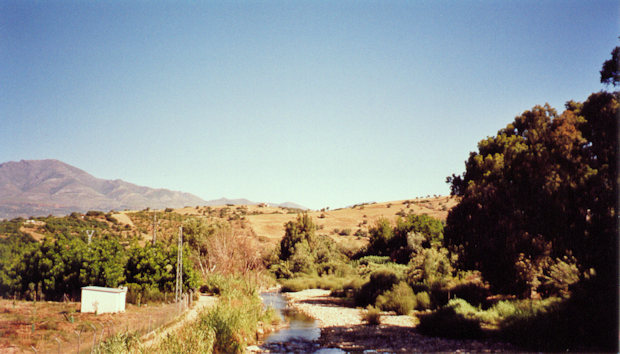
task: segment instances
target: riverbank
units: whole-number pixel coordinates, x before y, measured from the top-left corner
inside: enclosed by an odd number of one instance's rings
[[[383,312],[381,318],[381,324],[376,326],[367,325],[362,322],[361,317],[364,310],[348,306],[345,299],[329,296],[330,290],[311,289],[298,292],[286,294],[290,306],[310,317],[315,318],[321,331],[320,343],[322,347],[339,348],[345,351],[359,351],[370,350],[394,352],[453,352],[457,351],[476,352],[519,351],[508,343],[494,341],[468,340],[459,340],[425,336],[417,332],[415,327],[418,322],[416,316],[398,316],[393,313]]]
[[[217,302],[217,297],[200,294],[198,299],[192,308],[188,309],[177,321],[168,326],[166,326],[148,334],[143,337],[142,347],[147,350],[157,348],[161,340],[169,334],[174,333],[188,323],[195,320],[203,309],[209,308],[215,306]]]

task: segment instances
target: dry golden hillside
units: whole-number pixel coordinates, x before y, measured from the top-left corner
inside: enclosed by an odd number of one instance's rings
[[[178,209],[130,211],[110,213],[109,217],[102,213],[95,215],[80,215],[79,221],[99,221],[99,227],[107,225],[107,229],[91,228],[97,229],[97,235],[111,231],[119,232],[125,237],[138,237],[143,245],[151,241],[153,236],[153,216],[157,214],[157,238],[161,240],[175,240],[178,234],[178,230],[188,218],[197,217],[203,218],[210,222],[229,222],[236,236],[249,237],[261,252],[268,252],[280,241],[284,234],[284,226],[286,222],[295,220],[300,210],[274,206],[262,205],[235,205],[186,207]],[[346,249],[355,250],[368,244],[368,230],[375,225],[378,219],[383,218],[393,221],[399,216],[404,216],[410,213],[427,214],[441,220],[445,220],[449,210],[458,203],[455,197],[443,197],[423,198],[377,203],[358,204],[352,207],[332,210],[307,211],[317,226],[317,234],[329,236]],[[45,229],[45,220],[30,220],[19,229],[38,240],[42,240],[46,234],[55,233]]]
[[[356,205],[352,207],[333,210],[307,211],[317,226],[317,234],[330,236],[338,243],[350,249],[357,249],[367,244],[368,240],[366,236],[369,228],[373,226],[379,218],[394,220],[400,215],[405,215],[411,212],[418,214],[426,214],[445,221],[449,210],[457,204],[457,198],[444,196],[439,197],[423,198],[377,203]],[[191,207],[176,209],[175,212],[184,215],[199,215],[211,218],[232,219],[240,218],[245,232],[249,231],[262,243],[277,244],[284,235],[284,223],[293,220],[297,217],[297,211],[288,208],[252,205],[229,206],[201,207]]]

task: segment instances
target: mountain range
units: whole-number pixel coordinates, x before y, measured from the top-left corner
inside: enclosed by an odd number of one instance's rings
[[[97,178],[78,168],[57,160],[24,160],[17,162],[8,162],[0,164],[0,218],[7,218],[51,215],[64,215],[73,212],[84,212],[90,210],[139,210],[148,207],[153,209],[174,208],[199,205],[207,206],[231,204],[259,204],[245,199],[228,199],[224,198],[208,201],[189,193],[140,186],[120,180],[108,180]],[[306,209],[294,203],[284,203],[276,206]]]

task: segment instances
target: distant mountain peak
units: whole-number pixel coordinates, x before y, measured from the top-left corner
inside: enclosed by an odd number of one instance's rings
[[[0,164],[0,218],[11,218],[19,216],[49,215],[47,214],[62,215],[75,211],[102,210],[142,209],[148,207],[155,209],[170,207],[180,207],[188,205],[201,205],[207,202],[192,194],[164,189],[157,189],[135,185],[118,179],[112,180],[99,179],[78,168],[54,159],[45,160],[23,160],[16,162],[11,161]]]

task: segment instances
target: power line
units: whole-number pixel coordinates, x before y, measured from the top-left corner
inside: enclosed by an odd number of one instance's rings
[[[183,248],[183,244],[182,225],[179,229],[179,233],[178,246],[177,257],[176,280],[175,301],[181,301],[183,280],[182,273],[182,264],[183,254],[182,256]]]

